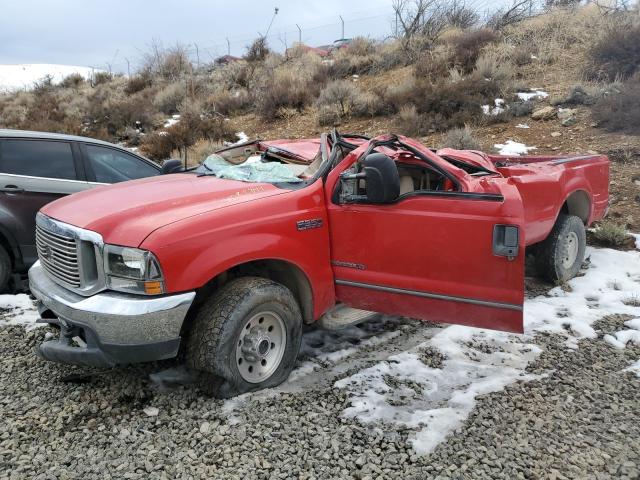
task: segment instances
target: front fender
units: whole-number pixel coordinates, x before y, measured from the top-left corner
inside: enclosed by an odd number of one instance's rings
[[[330,264],[328,224],[322,191],[322,182],[318,181],[307,187],[281,195],[196,216],[166,226],[152,233],[140,246],[155,253],[162,267],[168,292],[173,293],[198,289],[222,273],[236,266],[258,260],[281,260],[296,265],[306,276],[311,286],[314,302],[314,317],[316,318],[335,302],[333,275]],[[312,219],[317,221],[317,228],[297,229],[298,222]]]

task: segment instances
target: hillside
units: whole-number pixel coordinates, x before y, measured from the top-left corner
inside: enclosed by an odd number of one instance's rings
[[[195,165],[226,140],[236,140],[236,131],[263,138],[312,136],[331,128],[371,135],[392,132],[415,136],[430,145],[497,150],[496,145],[509,145],[535,153],[604,152],[612,157],[612,219],[622,227],[640,230],[638,163],[640,159],[640,79],[640,27],[637,10],[611,10],[591,5],[569,8],[552,8],[537,15],[498,19],[481,26],[476,19],[465,23],[455,16],[434,31],[401,35],[398,39],[382,42],[359,38],[325,58],[302,46],[291,48],[284,55],[272,52],[264,39],[256,39],[241,60],[195,68],[180,46],[148,55],[142,68],[130,78],[99,72],[87,83],[87,70],[40,83],[29,92],[0,95],[0,127],[59,131],[101,138],[135,147],[155,161],[177,156]],[[24,82],[38,70],[28,69],[10,79],[15,83]]]

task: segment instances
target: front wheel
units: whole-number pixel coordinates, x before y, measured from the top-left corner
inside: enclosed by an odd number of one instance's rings
[[[271,280],[257,277],[243,277],[231,281],[223,287],[207,302],[200,308],[189,336],[187,348],[187,361],[190,367],[200,371],[200,386],[203,391],[220,398],[226,398],[250,391],[275,386],[286,380],[295,364],[300,346],[302,331],[302,318],[298,304],[290,291],[282,285]]]
[[[553,283],[560,283],[568,281],[578,273],[584,259],[586,244],[586,236],[584,224],[578,216],[561,214],[548,237],[538,246],[536,258],[536,265],[539,276]]]

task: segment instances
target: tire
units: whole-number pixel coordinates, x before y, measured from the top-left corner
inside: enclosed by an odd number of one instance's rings
[[[578,272],[584,259],[586,244],[586,236],[584,224],[579,217],[572,215],[560,214],[552,230],[547,238],[539,244],[536,254],[536,265],[538,276],[552,283],[563,283],[574,277]]]
[[[12,264],[11,259],[9,255],[4,247],[0,245],[0,293],[4,293],[7,289],[11,277],[12,269]]]
[[[284,286],[271,280],[258,277],[243,277],[232,280],[224,286],[209,300],[200,307],[189,335],[186,354],[188,367],[200,371],[199,384],[202,391],[219,398],[227,398],[250,391],[277,386],[287,379],[296,362],[302,337],[302,317],[299,306],[291,292]]]

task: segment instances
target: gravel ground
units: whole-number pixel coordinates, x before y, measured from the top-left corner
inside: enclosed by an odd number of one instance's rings
[[[477,406],[465,424],[429,455],[417,456],[408,443],[409,430],[385,429],[340,416],[349,403],[345,391],[329,387],[336,381],[410,345],[422,342],[434,328],[403,320],[385,325],[388,342],[371,344],[335,370],[323,370],[302,376],[298,387],[224,402],[203,397],[190,385],[160,388],[149,380],[149,374],[174,365],[170,362],[125,368],[85,376],[87,370],[39,361],[32,350],[47,332],[44,328],[28,331],[18,325],[0,329],[0,478],[244,478],[560,478],[639,478],[640,466],[640,379],[633,373],[620,371],[640,356],[639,346],[616,350],[602,340],[604,334],[621,330],[625,316],[611,316],[597,323],[598,339],[582,340],[578,350],[567,349],[558,335],[538,335],[535,341],[545,349],[528,371],[544,376],[538,380],[512,384],[504,391],[480,397]]]

